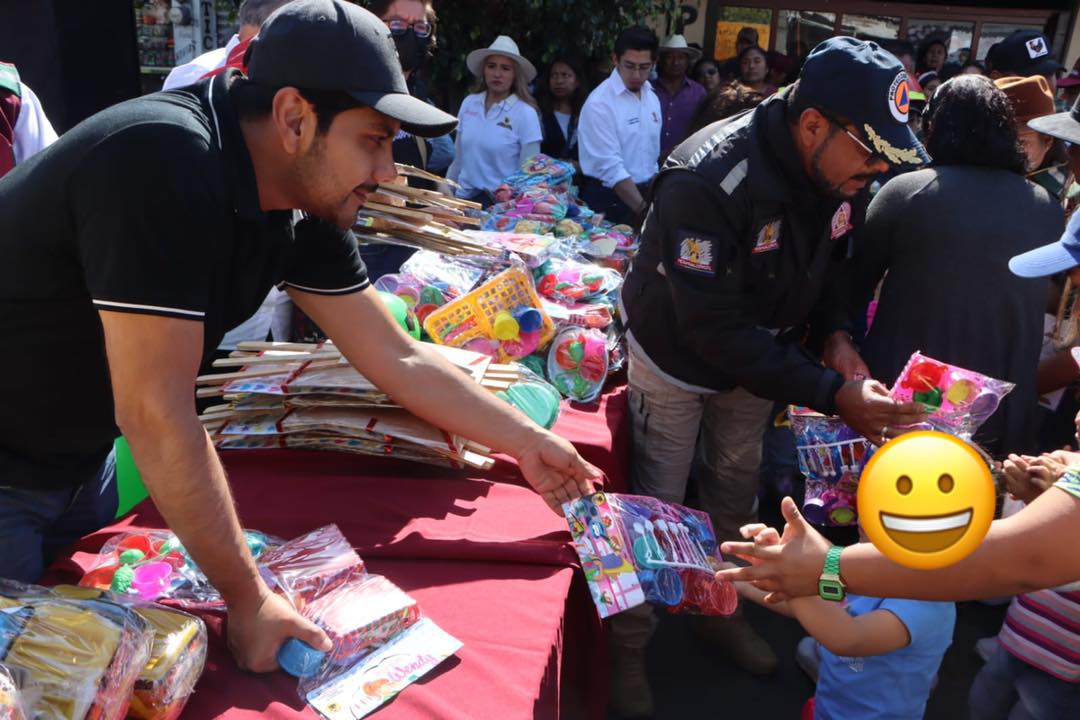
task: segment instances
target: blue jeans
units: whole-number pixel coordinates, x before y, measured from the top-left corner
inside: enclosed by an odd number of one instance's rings
[[[973,720],[1057,720],[1067,718],[1080,718],[1080,683],[1070,683],[1056,678],[1020,660],[999,645],[974,680],[969,696],[970,716]]]
[[[110,452],[95,475],[78,487],[59,490],[41,490],[0,485],[0,577],[31,583],[38,581],[48,563],[52,562],[56,554],[82,537],[107,525],[114,519],[118,503],[114,453]]]

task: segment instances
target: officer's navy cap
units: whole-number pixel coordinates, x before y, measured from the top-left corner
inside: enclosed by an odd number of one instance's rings
[[[271,87],[292,87],[315,90],[338,90],[346,92],[359,102],[401,122],[402,129],[422,137],[433,137],[445,134],[457,126],[456,118],[411,95],[408,90],[388,27],[378,17],[354,4],[337,0],[295,0],[281,7],[266,20],[248,50],[247,69],[251,81]]]
[[[800,76],[798,92],[801,99],[827,113],[851,121],[878,152],[894,165],[923,165],[931,160],[908,125],[912,97],[909,76],[898,59],[873,42],[841,36],[828,39],[815,47],[806,60]]]
[[[1015,274],[1021,277],[1045,277],[1080,266],[1080,212],[1076,212],[1072,216],[1061,238],[1057,241],[1013,257],[1009,262],[1009,268]]]

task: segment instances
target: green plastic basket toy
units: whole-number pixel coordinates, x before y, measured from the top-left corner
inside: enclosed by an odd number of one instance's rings
[[[555,334],[554,324],[544,311],[530,279],[521,269],[512,268],[497,275],[476,289],[432,312],[424,321],[424,329],[435,343],[485,353],[504,363],[526,356],[550,343]]]

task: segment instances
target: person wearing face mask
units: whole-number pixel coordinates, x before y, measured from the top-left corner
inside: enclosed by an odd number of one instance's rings
[[[431,0],[375,0],[368,4],[369,10],[379,17],[389,28],[410,94],[430,102],[419,89],[417,73],[423,66],[435,46],[435,31],[436,19]],[[445,173],[454,159],[454,142],[449,134],[431,138],[423,138],[401,129],[394,140],[392,149],[395,162],[409,165],[438,174]],[[373,281],[384,275],[397,272],[405,261],[415,253],[414,249],[398,245],[377,243],[364,243],[360,249],[370,277]],[[433,184],[424,180],[408,178],[409,185],[431,189]]]
[[[0,325],[26,345],[2,357],[3,396],[21,411],[0,416],[0,577],[35,583],[58,550],[113,521],[117,505],[113,441],[122,430],[157,508],[228,605],[228,644],[243,669],[273,671],[279,647],[291,636],[328,651],[331,640],[263,582],[241,531],[224,469],[194,407],[199,359],[218,344],[225,330],[251,314],[272,286],[279,286],[331,336],[344,357],[400,404],[437,426],[518,458],[522,473],[552,508],[587,491],[597,471],[580,459],[569,442],[550,433],[479,386],[397,325],[371,286],[350,229],[372,190],[397,177],[390,145],[401,125],[418,135],[443,135],[455,126],[455,118],[409,95],[386,25],[368,11],[341,0],[293,0],[268,18],[251,46],[247,77],[234,68],[184,88],[128,100],[93,115],[0,179]],[[65,393],[41,393],[58,376],[65,377]]]

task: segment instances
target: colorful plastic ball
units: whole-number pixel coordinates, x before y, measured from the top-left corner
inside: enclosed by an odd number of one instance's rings
[[[521,333],[540,331],[543,326],[543,315],[538,309],[530,307],[519,309],[515,314],[516,319],[520,327]]]
[[[520,326],[518,322],[509,311],[501,311],[496,314],[493,325],[493,333],[496,339],[503,341],[509,341],[518,337],[521,331]]]

